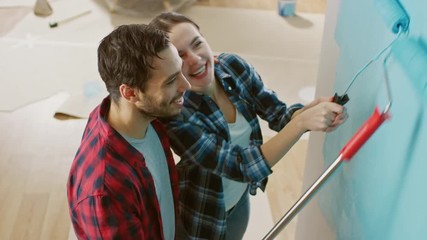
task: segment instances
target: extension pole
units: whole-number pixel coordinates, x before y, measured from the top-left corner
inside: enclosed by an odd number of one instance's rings
[[[305,205],[325,182],[338,168],[343,161],[350,161],[351,159],[386,119],[390,118],[388,112],[391,105],[391,99],[381,114],[376,106],[373,113],[370,117],[357,131],[341,150],[337,158],[298,200],[279,221],[267,234],[262,240],[273,240],[282,230],[296,215]]]
[[[282,230],[297,214],[313,196],[317,191],[323,184],[333,173],[342,163],[342,155],[340,155],[327,169],[311,186],[300,198],[288,211],[280,220],[267,234],[262,240],[273,240]]]

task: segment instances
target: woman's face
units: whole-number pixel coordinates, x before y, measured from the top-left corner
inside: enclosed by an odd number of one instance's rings
[[[214,63],[212,51],[206,40],[192,23],[179,23],[171,28],[169,36],[172,43],[177,49],[179,54],[183,61],[182,71],[185,76],[191,85],[191,90],[202,93],[206,92],[210,85],[214,83]]]

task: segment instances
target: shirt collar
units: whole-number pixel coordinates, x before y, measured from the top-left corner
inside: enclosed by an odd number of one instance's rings
[[[215,75],[224,89],[228,90],[232,90],[233,89],[232,85],[232,76],[224,71],[219,64],[215,64],[214,67],[214,71]],[[186,91],[185,96],[186,101],[183,103],[186,105],[188,104],[190,107],[195,108],[199,108],[199,107],[202,102],[207,100],[208,96],[198,93],[191,91]]]

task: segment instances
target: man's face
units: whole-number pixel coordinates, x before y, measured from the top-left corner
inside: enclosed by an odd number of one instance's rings
[[[159,53],[160,58],[155,58],[153,63],[154,69],[152,70],[151,77],[147,82],[144,92],[139,92],[138,95],[140,99],[136,104],[141,113],[149,117],[171,117],[179,114],[183,105],[183,93],[190,88],[190,85],[181,72],[182,62],[175,47],[171,43],[170,46]]]

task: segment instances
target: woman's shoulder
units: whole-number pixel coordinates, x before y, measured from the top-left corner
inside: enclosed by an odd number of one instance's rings
[[[242,57],[237,54],[233,53],[224,52],[217,55],[218,62],[219,61],[221,63],[233,62],[237,62],[246,63],[246,62]]]
[[[226,72],[232,71],[238,74],[240,74],[244,72],[249,69],[250,69],[250,66],[246,60],[245,60],[240,56],[236,54],[232,53],[221,53],[216,57],[218,61],[218,67],[222,69]]]

